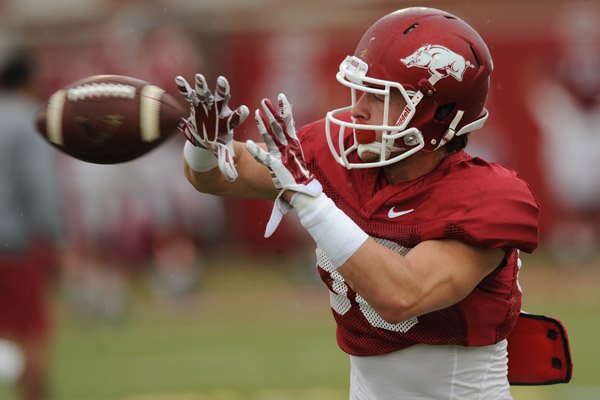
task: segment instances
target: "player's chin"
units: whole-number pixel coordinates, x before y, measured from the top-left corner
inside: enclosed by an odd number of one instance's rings
[[[365,150],[366,151],[358,152],[358,155],[361,161],[366,162],[364,163],[376,162],[380,160],[380,154]]]
[[[381,152],[379,143],[370,143],[368,144],[359,144],[357,149],[357,153],[359,157],[362,161],[366,163],[375,162],[381,161]],[[397,147],[393,147],[393,149],[387,149],[386,154],[386,159],[392,158],[406,151],[406,149]]]

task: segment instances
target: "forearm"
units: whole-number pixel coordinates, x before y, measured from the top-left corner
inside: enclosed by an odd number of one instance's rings
[[[360,294],[381,317],[388,322],[395,323],[405,320],[451,305],[433,299],[442,293],[426,289],[432,281],[417,275],[413,267],[405,257],[381,245],[370,238],[337,270],[346,282],[356,293]],[[426,301],[425,291],[427,291],[431,297]]]
[[[183,166],[184,174],[195,189],[201,192],[224,197],[250,198],[265,199],[274,199],[277,193],[274,187],[268,171],[256,162],[246,151],[244,144],[235,141],[234,146],[235,155],[234,158],[239,175],[237,179],[232,182],[228,181],[218,168],[216,168],[216,164],[210,168],[210,161],[206,163],[207,168],[199,168],[195,165],[195,161],[188,156],[184,157]],[[207,169],[203,171],[199,171],[196,169]]]
[[[403,310],[407,309],[415,296],[416,285],[412,285],[413,280],[409,273],[408,264],[404,257],[378,244],[344,213],[324,194],[315,198],[299,193],[294,195],[289,191],[282,196],[290,202],[297,211],[301,223],[313,238],[318,246],[352,289],[363,297],[369,304],[384,320],[391,322],[399,317],[405,320]]]
[[[365,243],[338,270],[349,286],[367,300],[371,306],[388,322],[397,322],[445,308],[459,302],[471,293],[482,279],[500,265],[504,256],[503,249],[485,249],[448,239],[423,241],[404,256],[376,243],[372,238]]]
[[[372,308],[387,322],[394,323],[447,307],[458,302],[468,295],[483,278],[501,263],[503,255],[502,249],[484,249],[451,240],[432,240],[423,242],[412,249],[404,256],[381,245],[371,238],[323,194],[315,198],[298,193],[292,197],[286,196],[297,211],[301,222],[327,257],[333,266],[351,288],[369,303]]]

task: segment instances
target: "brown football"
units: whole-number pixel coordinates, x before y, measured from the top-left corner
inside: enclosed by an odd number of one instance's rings
[[[162,89],[150,83],[131,77],[115,75],[95,75],[78,81],[54,93],[42,107],[36,118],[38,130],[48,142],[63,152],[83,161],[101,164],[114,164],[129,161],[144,155],[173,134],[176,130],[181,117],[185,117],[187,113],[177,100]]]

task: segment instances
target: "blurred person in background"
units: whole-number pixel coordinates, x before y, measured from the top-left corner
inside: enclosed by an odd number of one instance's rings
[[[600,7],[586,3],[585,7],[570,6],[564,10],[556,25],[555,51],[546,58],[539,70],[539,77],[536,81],[528,99],[528,105],[541,133],[542,169],[546,186],[549,190],[554,204],[549,243],[553,254],[559,262],[569,264],[589,261],[598,255],[598,244],[600,240],[600,168],[595,167],[600,157],[600,27],[598,23],[600,16]]]
[[[32,54],[20,49],[1,55],[0,72],[0,336],[14,342],[20,349],[24,358],[23,370],[18,378],[18,388],[23,400],[41,400],[49,398],[48,359],[51,341],[51,316],[49,308],[47,288],[55,265],[64,234],[61,218],[61,194],[57,174],[56,154],[39,138],[34,126],[34,120],[39,104],[36,95],[36,65]]]
[[[465,153],[468,135],[482,127],[488,116],[485,105],[493,64],[488,48],[477,32],[458,17],[439,10],[414,7],[393,12],[374,23],[363,36],[354,53],[341,62],[337,80],[352,91],[352,105],[328,113],[326,118],[303,127],[297,135],[290,105],[283,94],[275,105],[265,98],[254,116],[264,144],[234,142],[232,130],[250,114],[247,106],[229,109],[230,92],[227,80],[219,76],[214,94],[208,87],[204,76],[198,73],[192,86],[182,76],[175,78],[182,94],[191,104],[191,114],[181,127],[188,140],[184,147],[184,172],[196,190],[221,196],[276,200],[265,234],[269,238],[287,211],[295,208],[301,223],[316,242],[318,271],[329,290],[331,308],[336,321],[338,345],[350,356],[350,400],[432,399],[509,399],[507,340],[520,314],[521,294],[517,281],[520,251],[532,252],[538,245],[538,205],[528,185],[513,171]]]

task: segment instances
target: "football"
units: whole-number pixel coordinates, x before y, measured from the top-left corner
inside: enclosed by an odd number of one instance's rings
[[[116,75],[95,75],[75,82],[55,92],[41,108],[36,119],[37,127],[42,136],[52,145],[68,155],[87,162],[102,164],[115,164],[129,161],[144,155],[170,137],[176,130],[181,117],[185,117],[188,113],[178,101],[164,90],[150,83],[132,77]]]

